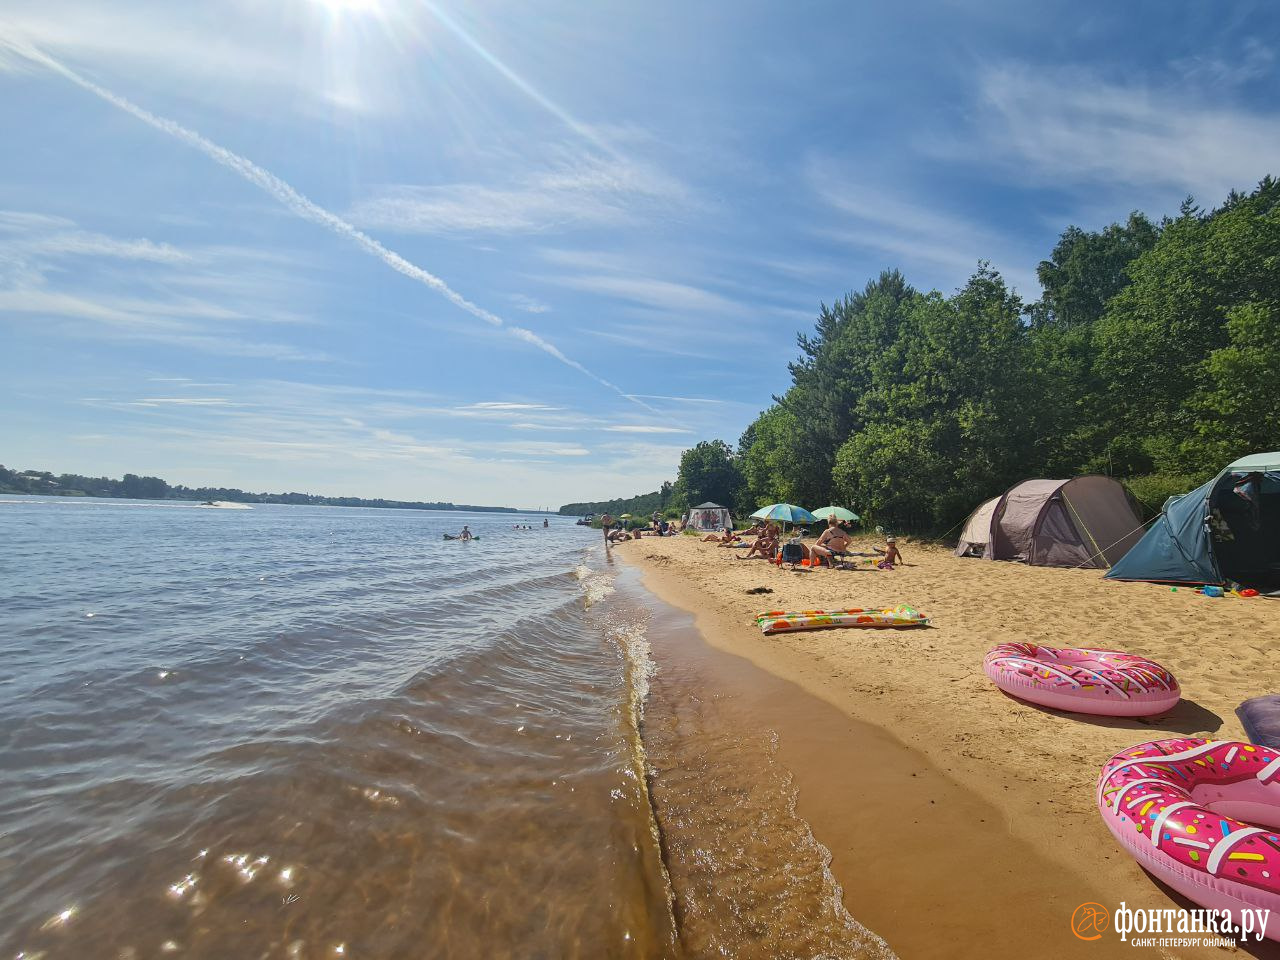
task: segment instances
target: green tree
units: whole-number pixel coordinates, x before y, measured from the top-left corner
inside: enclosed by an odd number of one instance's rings
[[[1115,424],[1109,452],[1123,473],[1180,472],[1208,473],[1220,466],[1205,445],[1185,444],[1203,410],[1190,402],[1205,391],[1206,358],[1229,345],[1228,318],[1239,307],[1280,302],[1280,182],[1268,177],[1250,195],[1232,194],[1221,208],[1204,215],[1187,202],[1178,218],[1166,224],[1157,243],[1128,266],[1132,282],[1114,297],[1096,329],[1096,368]]]
[[[1114,223],[1095,233],[1073,226],[1064,231],[1049,258],[1041,262],[1036,273],[1043,289],[1042,299],[1026,310],[1031,323],[1026,372],[1037,388],[1027,412],[1036,424],[1030,461],[1040,465],[1039,471],[1049,476],[1068,476],[1080,472],[1111,472],[1107,457],[1107,438],[1112,422],[1100,380],[1094,368],[1094,327],[1110,299],[1127,285],[1129,265],[1158,242],[1161,228],[1136,211],[1122,224]]]
[[[729,506],[737,504],[742,481],[742,477],[737,460],[731,447],[722,440],[701,441],[682,453],[673,495],[683,506],[690,507],[709,501]]]
[[[1019,298],[1008,290],[1000,274],[983,262],[963,290],[948,300],[935,292],[916,302],[897,342],[873,366],[873,386],[858,405],[864,427],[840,448],[832,474],[837,498],[857,505],[868,519],[904,528],[941,530],[965,515],[975,502],[1007,486],[1025,470],[1031,428],[1026,419],[1025,335]]]
[[[1190,399],[1189,410],[1193,418],[1193,433],[1182,443],[1182,461],[1207,465],[1223,464],[1251,452],[1280,448],[1280,333],[1280,301],[1249,303],[1233,308],[1227,316],[1227,345],[1211,352],[1202,365],[1201,386]]]
[[[739,463],[743,481],[737,507],[740,513],[746,515],[765,505],[778,502],[798,502],[794,481],[795,440],[797,433],[794,417],[780,406],[774,405],[762,413],[744,432],[739,442]]]
[[[141,499],[164,499],[168,495],[169,487],[165,480],[155,477],[125,474],[121,482],[119,495],[126,498]]]
[[[788,366],[793,380],[791,388],[782,396],[774,397],[775,403],[791,415],[794,431],[784,442],[789,453],[779,461],[786,474],[778,479],[792,501],[817,507],[832,502],[831,472],[839,445],[863,426],[858,407],[859,398],[871,385],[873,367],[881,353],[897,340],[902,323],[920,296],[897,270],[889,270],[867,284],[861,292],[848,294],[830,307],[822,305],[813,334],[798,336],[801,358]]]
[[[1124,225],[1114,223],[1097,232],[1089,232],[1073,225],[1064,231],[1049,258],[1038,265],[1037,273],[1043,292],[1041,300],[1027,310],[1036,325],[1071,326],[1093,323],[1103,315],[1107,302],[1128,284],[1128,266],[1135,258],[1155,246],[1161,229],[1141,213],[1134,211]]]

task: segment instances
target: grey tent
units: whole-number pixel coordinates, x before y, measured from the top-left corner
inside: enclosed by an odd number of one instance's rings
[[[685,528],[703,531],[719,531],[727,527],[732,527],[733,522],[732,515],[729,509],[716,503],[706,502],[690,509],[686,515],[685,522]]]
[[[1228,465],[1218,475],[1190,493],[1170,498],[1140,543],[1107,574],[1109,579],[1214,584],[1238,583],[1267,591],[1280,589],[1280,451],[1247,456]]]
[[[1106,476],[1088,475],[1068,480],[1038,479],[1024,481],[979,506],[965,523],[956,551],[956,556],[978,556],[985,559],[1022,561],[1032,565],[1107,568],[1120,560],[1142,537],[1142,523],[1130,495],[1120,483]]]

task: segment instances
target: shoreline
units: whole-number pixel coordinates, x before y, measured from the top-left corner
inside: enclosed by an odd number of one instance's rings
[[[707,646],[737,656],[824,704],[830,712],[784,709],[764,698],[760,720],[778,725],[781,760],[793,770],[799,790],[798,809],[832,853],[831,869],[844,889],[846,908],[903,956],[983,956],[1060,955],[1085,945],[1071,936],[1070,913],[1083,901],[1159,910],[1192,905],[1161,887],[1115,844],[1094,808],[1093,785],[1105,759],[1133,744],[1180,734],[1245,739],[1232,710],[1241,699],[1280,688],[1280,668],[1268,661],[1260,634],[1276,621],[1265,601],[1215,601],[1149,584],[1101,584],[1098,571],[1069,571],[955,558],[940,548],[904,544],[909,564],[894,571],[788,571],[685,537],[634,540],[610,554],[640,570],[645,587],[663,602],[690,613]],[[1054,713],[1006,697],[983,676],[980,658],[992,644],[1010,639],[1120,647],[1151,655],[1171,668],[1183,684],[1184,701],[1168,715],[1150,720],[1127,720]],[[754,626],[754,612],[769,606],[889,605],[907,601],[935,619],[928,631],[835,630],[765,637]],[[899,842],[919,864],[929,857],[943,869],[895,874],[890,848],[876,844],[886,832],[855,828],[864,804],[891,817],[921,800],[927,783],[930,813]],[[1280,944],[1251,942],[1238,949],[1258,957],[1280,957]],[[1130,947],[1114,936],[1086,947],[1091,955]],[[1178,956],[1209,956],[1211,948],[1183,948]],[[774,589],[766,598],[745,595],[756,584]],[[869,856],[882,866],[873,876],[860,870]],[[864,537],[853,549],[870,549]]]

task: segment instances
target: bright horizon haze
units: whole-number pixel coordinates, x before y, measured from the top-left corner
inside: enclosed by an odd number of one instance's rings
[[[1280,9],[1260,3],[1022,4],[949,0],[890,5],[732,3],[632,5],[384,0],[221,0],[192,6],[136,0],[8,0],[0,17],[0,283],[0,464],[115,477],[129,471],[192,485],[536,508],[643,493],[674,477],[681,449],[714,436],[731,442],[786,384],[797,332],[811,330],[818,308],[896,267],[919,289],[955,290],[987,259],[1027,301],[1039,296],[1034,270],[1069,223],[1095,230],[1138,209],[1158,220],[1190,195],[1207,207],[1254,186],[1280,155]]]

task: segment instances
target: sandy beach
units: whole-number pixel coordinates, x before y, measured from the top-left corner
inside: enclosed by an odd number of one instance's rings
[[[1133,949],[1113,935],[1101,942],[1083,943],[1071,935],[1070,913],[1085,900],[1138,909],[1191,906],[1149,878],[1117,845],[1094,808],[1093,789],[1102,764],[1116,752],[1141,742],[1179,735],[1245,739],[1234,708],[1249,697],[1280,690],[1280,662],[1274,652],[1280,606],[1266,600],[1208,599],[1187,588],[1103,581],[1101,571],[1052,569],[955,557],[944,547],[902,542],[906,564],[894,570],[787,570],[690,537],[644,538],[612,548],[614,556],[639,565],[647,586],[665,601],[692,612],[706,641],[802,688],[836,710],[821,719],[762,706],[762,720],[779,722],[783,755],[796,773],[801,811],[833,854],[832,866],[851,910],[903,956],[1098,955]],[[1152,719],[1111,719],[1048,711],[1005,696],[982,674],[982,655],[996,643],[1012,640],[1116,648],[1149,656],[1167,666],[1180,681],[1184,698],[1172,713]],[[841,629],[762,637],[753,619],[763,609],[894,605],[907,602],[933,619],[931,629],[915,631]],[[914,824],[886,822],[881,832],[853,827],[867,810],[911,812]],[[1279,956],[1275,944],[1239,945],[1256,956]],[[1157,951],[1157,955],[1209,956],[1208,949]],[[850,549],[868,552],[879,542],[860,537]],[[839,762],[855,755],[876,758],[875,764]],[[762,585],[774,593],[750,596],[746,591]],[[879,864],[872,880],[867,859]],[[983,865],[969,876],[965,863]]]

